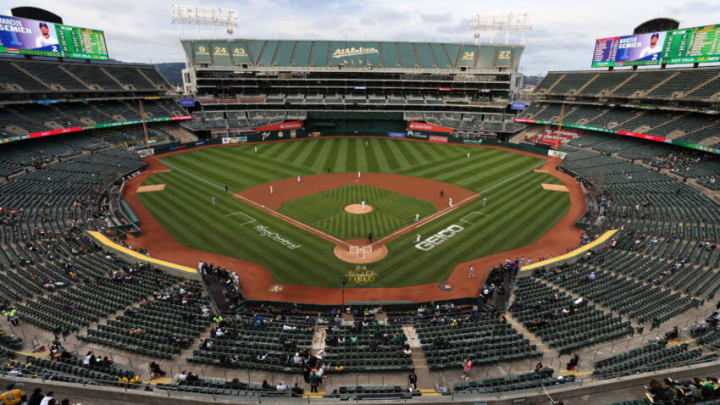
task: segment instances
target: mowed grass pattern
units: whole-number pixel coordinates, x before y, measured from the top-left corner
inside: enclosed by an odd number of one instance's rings
[[[366,238],[371,231],[375,240],[379,239],[414,222],[416,212],[422,218],[434,213],[436,210],[432,203],[405,195],[392,192],[388,190],[366,185],[350,185],[307,196],[284,203],[279,211],[284,214],[343,240]],[[374,211],[366,214],[352,214],[345,212],[344,208],[351,204],[359,204],[363,201],[372,206]]]
[[[224,184],[233,192],[284,178],[323,173],[329,168],[334,172],[374,172],[417,176],[457,185],[487,196],[487,207],[478,199],[389,243],[389,256],[367,267],[378,274],[377,281],[364,287],[400,287],[445,280],[457,263],[531,244],[550,229],[568,211],[570,204],[568,193],[543,190],[540,183],[562,184],[549,174],[532,172],[545,161],[534,157],[491,148],[477,148],[459,145],[443,145],[387,139],[370,139],[366,147],[364,138],[322,138],[259,145],[257,154],[251,144],[212,148],[161,158],[173,171],[152,175],[143,185],[166,184],[165,191],[139,194],[140,200],[163,226],[184,246],[263,264],[279,282],[337,288],[353,265],[340,261],[332,255],[333,244],[250,206],[224,192]],[[416,233],[427,237],[453,224],[462,225],[464,230],[438,247],[426,252],[414,248]],[[257,233],[256,225],[262,225],[303,247],[291,250]],[[211,204],[211,196],[216,196],[216,207]]]

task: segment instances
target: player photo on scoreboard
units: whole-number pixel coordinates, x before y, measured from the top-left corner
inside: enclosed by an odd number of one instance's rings
[[[615,59],[618,65],[622,64],[626,64],[630,62],[645,61],[650,62],[647,64],[659,63],[664,45],[666,36],[666,32],[656,32],[652,33],[626,36],[620,38],[618,45],[616,58]]]
[[[0,41],[8,53],[24,53],[21,51],[42,51],[57,56],[61,56],[61,52],[56,30],[55,24],[36,20],[7,16],[0,16]]]

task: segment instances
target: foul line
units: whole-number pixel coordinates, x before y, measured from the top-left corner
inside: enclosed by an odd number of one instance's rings
[[[383,244],[403,234],[419,227],[445,215],[450,212],[481,196],[481,195],[514,179],[527,172],[547,163],[546,159],[532,165],[510,177],[492,185],[478,194],[474,194],[457,203],[456,205],[444,209],[434,214],[397,231],[379,240],[371,245],[372,246]]]
[[[467,197],[451,207],[448,207],[438,212],[410,225],[382,238],[369,246],[381,245],[403,234],[404,233],[423,225],[447,214],[473,200],[481,196],[478,194],[474,194],[468,197]]]
[[[301,222],[295,220],[265,206],[249,199],[237,193],[233,193],[232,196],[246,202],[251,205],[298,227],[322,237],[328,241],[350,247],[348,243]],[[212,182],[189,171],[182,169],[163,161],[165,165],[173,169],[184,173],[211,186],[212,186],[224,191],[225,188]],[[248,223],[256,221],[253,217],[253,221],[247,222]]]
[[[249,199],[236,192],[233,197],[240,199],[255,207],[281,219],[304,230],[317,235],[331,242],[346,246],[350,249],[351,245],[344,241],[301,222],[287,216],[281,213]]]
[[[163,161],[162,163],[174,170],[176,170],[203,182],[209,185],[217,188],[225,192],[225,188],[212,182],[189,171]],[[244,225],[258,221],[257,219],[241,211],[236,211],[238,212],[231,213],[224,216],[233,216],[239,214],[243,215],[250,220],[239,225]]]
[[[532,170],[547,163],[545,159],[505,179],[492,185],[484,190],[480,191],[480,194],[474,194],[458,202],[451,207],[448,207],[436,213],[384,237],[370,245],[373,249],[377,245],[381,245],[407,232],[432,221],[445,215],[490,191],[526,173],[527,171]],[[331,242],[350,247],[352,246],[344,241],[310,226],[264,206],[243,196],[236,192],[233,196],[234,197],[244,201],[253,206],[302,229],[315,234]],[[184,173],[214,187],[224,191],[225,188],[184,169],[182,169],[163,161],[166,166]]]

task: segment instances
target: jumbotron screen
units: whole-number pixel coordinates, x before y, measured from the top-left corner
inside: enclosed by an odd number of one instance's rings
[[[57,57],[104,60],[108,60],[108,54],[103,31],[52,23],[17,17],[0,15],[0,53],[18,54]]]
[[[668,64],[689,63],[720,62],[720,25],[712,25],[708,26],[683,29],[669,31],[667,36],[662,58],[663,62]]]
[[[680,64],[710,62],[720,62],[720,25],[707,26],[659,32],[643,34],[612,37],[597,40],[593,56],[592,67],[630,66],[637,65]]]

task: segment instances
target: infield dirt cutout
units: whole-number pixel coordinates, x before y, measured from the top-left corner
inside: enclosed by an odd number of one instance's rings
[[[389,252],[385,245],[377,246],[369,245],[366,240],[353,240],[346,242],[350,245],[336,245],[333,252],[337,258],[348,263],[359,264],[365,264],[377,262],[385,258]]]
[[[542,188],[545,190],[558,191],[565,192],[569,192],[569,190],[566,185],[550,184],[542,183]]]
[[[345,206],[344,209],[347,213],[354,214],[365,214],[369,213],[373,211],[373,207],[367,204],[364,205],[360,204],[352,204]]]
[[[155,185],[139,186],[136,191],[138,193],[146,192],[150,192],[163,191],[165,188],[165,184],[157,184]]]

